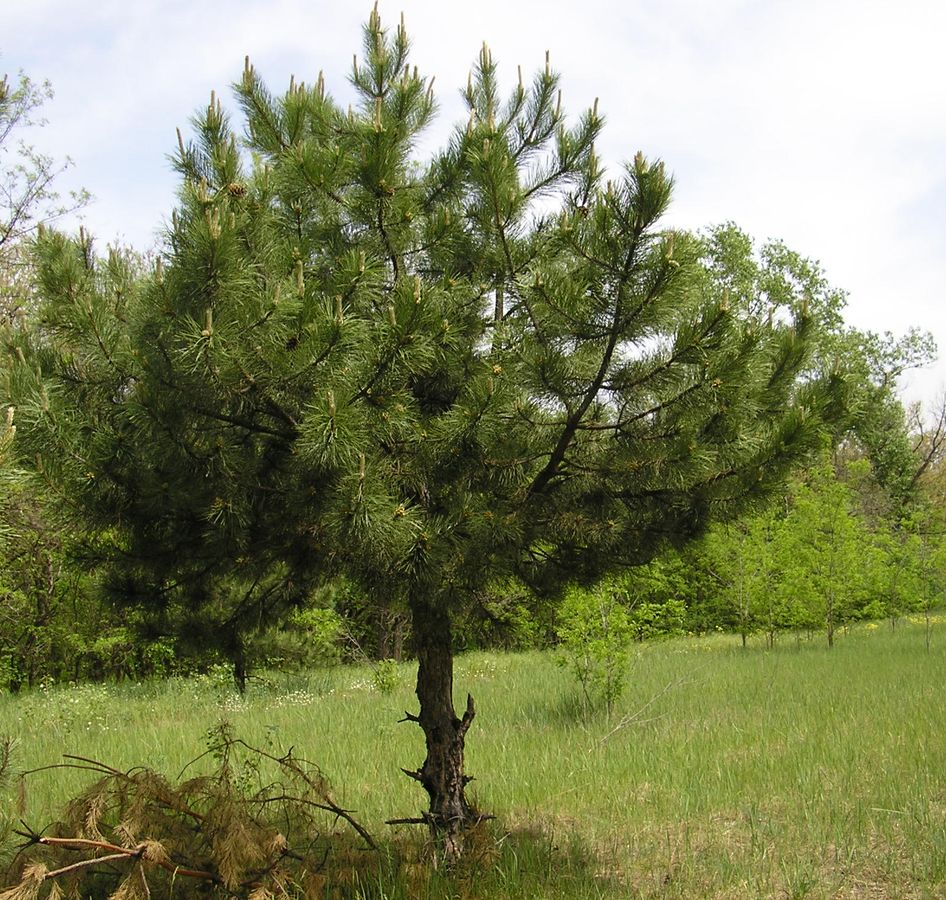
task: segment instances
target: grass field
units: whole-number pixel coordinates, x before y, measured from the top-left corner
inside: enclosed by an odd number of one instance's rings
[[[457,660],[457,701],[468,689],[476,699],[478,716],[468,737],[467,765],[478,806],[497,816],[468,870],[450,879],[416,863],[423,837],[418,829],[385,827],[384,819],[418,813],[425,797],[398,769],[420,764],[424,745],[418,728],[396,721],[414,707],[412,668],[405,664],[393,693],[379,694],[367,669],[341,668],[300,675],[272,675],[238,698],[221,677],[118,686],[49,687],[18,698],[0,697],[0,733],[16,738],[15,763],[22,770],[54,762],[65,752],[92,757],[121,768],[144,764],[174,777],[203,750],[206,731],[225,718],[246,741],[277,750],[289,748],[318,762],[335,787],[335,798],[387,844],[387,857],[351,868],[334,897],[946,897],[946,623],[939,621],[928,653],[920,622],[857,628],[828,650],[820,640],[785,639],[772,652],[723,635],[644,645],[636,653],[627,691],[611,720],[576,718],[575,688],[552,654],[472,654]],[[54,769],[28,778],[26,820],[40,829],[82,784],[82,772]]]

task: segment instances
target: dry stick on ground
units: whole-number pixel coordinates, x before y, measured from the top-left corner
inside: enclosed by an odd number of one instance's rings
[[[28,839],[28,845],[37,844],[47,846],[79,850],[101,850],[110,851],[108,855],[87,858],[63,867],[45,872],[43,880],[54,879],[87,868],[114,861],[125,861],[131,859],[144,860],[177,875],[220,883],[220,878],[213,872],[180,867],[167,858],[159,842],[151,841],[144,841],[131,848],[127,848],[105,841],[76,838],[56,838],[44,836],[30,830],[24,831],[16,830],[12,833]]]
[[[671,690],[682,685],[693,683],[693,678],[689,675],[668,683],[645,703],[634,712],[624,716],[613,729],[601,737],[589,751],[606,742],[618,732],[632,724],[641,724],[657,720],[664,716],[658,716],[639,721],[642,714],[654,704],[660,698]]]

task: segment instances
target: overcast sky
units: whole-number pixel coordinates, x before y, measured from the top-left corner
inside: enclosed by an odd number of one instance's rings
[[[394,26],[403,10],[414,47],[413,60],[426,75],[434,75],[442,114],[429,135],[438,144],[462,113],[459,91],[485,39],[509,88],[515,85],[517,64],[528,74],[543,65],[546,49],[563,77],[565,108],[576,115],[598,97],[607,122],[598,152],[613,166],[641,151],[665,159],[677,182],[669,225],[696,228],[731,220],[760,240],[772,237],[821,262],[831,282],[850,293],[846,319],[857,327],[900,334],[913,324],[930,330],[945,353],[936,367],[912,377],[906,395],[932,402],[946,382],[946,7],[944,0],[546,0],[542,3],[508,0],[380,0],[382,20]],[[75,161],[62,187],[85,186],[96,197],[84,220],[101,245],[118,239],[142,249],[152,246],[172,207],[176,183],[166,159],[196,107],[206,104],[211,88],[228,98],[247,54],[273,90],[283,90],[291,74],[310,83],[324,69],[328,90],[343,101],[351,93],[346,79],[371,5],[319,0],[94,0],[0,0],[0,71],[51,80],[57,96],[44,110],[50,124],[31,138],[44,152]]]

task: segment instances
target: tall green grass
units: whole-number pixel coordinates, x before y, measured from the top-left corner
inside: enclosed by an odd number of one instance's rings
[[[203,750],[206,731],[224,718],[250,743],[303,755],[319,764],[335,787],[335,798],[397,851],[388,862],[355,874],[339,896],[404,897],[575,897],[946,896],[946,628],[939,622],[928,653],[922,624],[905,622],[894,632],[886,625],[853,629],[829,651],[821,639],[786,639],[772,651],[753,645],[744,650],[731,637],[687,638],[638,648],[626,694],[611,718],[582,719],[570,677],[551,654],[471,654],[457,660],[457,702],[469,690],[479,713],[468,737],[467,764],[477,805],[497,816],[478,869],[466,878],[446,878],[409,862],[421,833],[383,825],[386,818],[412,815],[423,807],[424,796],[398,769],[420,764],[424,745],[417,726],[397,723],[414,706],[412,668],[406,664],[392,693],[378,693],[367,669],[338,668],[297,676],[271,675],[240,699],[221,676],[124,686],[48,687],[17,698],[0,697],[0,732],[17,738],[17,765],[24,770],[57,761],[64,752],[95,758],[121,768],[144,764],[174,777]],[[83,783],[82,771],[55,769],[28,777],[26,820],[41,828]]]

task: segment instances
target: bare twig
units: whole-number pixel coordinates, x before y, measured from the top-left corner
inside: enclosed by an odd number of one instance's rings
[[[42,836],[34,832],[14,831],[17,835],[27,838],[29,843],[53,847],[57,846],[77,850],[101,850],[112,851],[104,856],[94,856],[45,873],[44,880],[53,879],[84,869],[110,862],[145,858],[151,863],[177,875],[216,882],[220,881],[219,876],[212,872],[181,867],[166,859],[146,857],[149,846],[148,842],[141,843],[132,848],[127,848],[105,841],[77,838],[59,838]]]
[[[664,716],[652,717],[641,721],[641,716],[659,699],[671,690],[682,685],[692,683],[693,679],[687,676],[668,683],[645,703],[634,712],[626,715],[607,733],[599,739],[591,749],[603,744],[620,731],[633,724],[641,724],[658,720]]]

